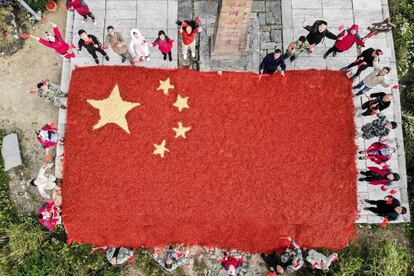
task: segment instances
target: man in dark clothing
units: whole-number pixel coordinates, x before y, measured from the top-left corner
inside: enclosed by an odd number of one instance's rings
[[[357,58],[357,60],[345,67],[344,67],[340,69],[344,71],[351,68],[355,66],[359,66],[357,71],[352,77],[352,79],[354,79],[360,75],[360,73],[369,67],[373,67],[374,66],[374,62],[378,63],[379,61],[379,57],[383,54],[382,50],[378,49],[376,50],[372,48],[371,48],[364,50]]]
[[[377,93],[373,93],[368,97],[368,101],[362,104],[362,109],[366,109],[367,110],[362,113],[363,116],[365,116],[373,115],[389,107],[392,99],[393,99],[393,95],[391,94],[387,94],[383,92],[379,92]]]
[[[283,76],[286,69],[285,58],[282,54],[281,50],[277,48],[274,52],[267,55],[265,57],[262,61],[259,68],[261,74],[274,74],[280,65],[282,77]]]
[[[99,60],[96,54],[96,51],[100,53],[104,56],[107,61],[109,61],[109,58],[106,52],[102,49],[102,45],[97,38],[93,35],[91,35],[87,34],[85,30],[79,30],[78,33],[80,37],[80,39],[78,42],[78,50],[81,51],[82,47],[85,47],[87,50],[92,56],[97,64],[99,64]]]
[[[260,254],[260,255],[266,264],[269,270],[273,272],[273,271],[276,272],[276,275],[283,275],[285,271],[284,264],[279,256],[276,251],[273,251],[271,254],[267,255],[266,255],[263,253]]]
[[[378,215],[383,217],[389,221],[392,221],[397,219],[400,214],[406,214],[407,210],[406,208],[401,206],[400,201],[390,195],[389,195],[384,198],[384,200],[366,200],[364,201],[372,205],[376,205],[376,207],[368,207],[363,209],[367,210],[372,212]]]
[[[318,20],[314,22],[312,26],[306,24],[306,19],[302,21],[303,25],[303,28],[310,32],[308,34],[306,37],[307,41],[309,42],[310,46],[309,52],[312,52],[314,46],[322,42],[325,37],[330,38],[328,39],[336,40],[337,36],[330,32],[327,28],[327,22],[322,20]]]

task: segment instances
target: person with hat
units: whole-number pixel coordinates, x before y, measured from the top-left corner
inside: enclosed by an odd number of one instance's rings
[[[334,57],[339,52],[343,52],[348,50],[356,43],[359,45],[364,46],[365,42],[365,39],[361,39],[361,38],[358,33],[359,27],[358,25],[354,24],[349,29],[345,30],[339,34],[337,39],[334,45],[324,54],[323,58],[326,59],[329,55],[332,52]]]
[[[305,36],[301,36],[297,41],[291,43],[287,49],[284,55],[284,57],[285,59],[290,58],[291,63],[292,62],[305,50],[307,50],[309,54],[310,45]]]
[[[341,68],[341,70],[345,71],[355,66],[358,66],[357,72],[352,76],[352,79],[354,79],[360,75],[360,73],[369,67],[374,67],[374,63],[378,64],[379,62],[379,56],[383,55],[383,53],[381,49],[368,48],[361,53],[354,62],[345,67]]]

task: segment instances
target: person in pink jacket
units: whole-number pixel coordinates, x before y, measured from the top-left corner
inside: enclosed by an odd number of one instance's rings
[[[53,49],[62,57],[69,59],[73,57],[75,57],[75,55],[72,48],[68,43],[64,41],[60,32],[57,25],[51,22],[48,22],[52,25],[54,34],[53,36],[50,32],[46,32],[46,39],[45,39],[31,35],[29,36],[32,38],[38,41],[45,46]]]
[[[361,38],[358,33],[359,27],[359,26],[355,24],[353,25],[352,25],[350,29],[346,30],[339,34],[337,39],[335,43],[324,55],[324,60],[328,57],[330,53],[333,53],[333,56],[336,56],[337,52],[343,52],[348,50],[356,43],[359,45],[364,46],[365,40],[366,39],[361,39]]]
[[[163,55],[163,59],[166,60],[167,56],[167,54],[170,62],[172,61],[172,52],[171,52],[173,45],[175,41],[171,39],[167,36],[163,30],[160,30],[158,33],[158,38],[152,43],[152,47],[154,47],[158,46],[160,48],[159,49]]]
[[[97,24],[96,19],[94,15],[90,10],[88,5],[86,4],[84,0],[66,0],[66,8],[67,10],[71,10],[75,9],[77,11],[79,15],[83,16],[82,24],[83,23],[85,23],[87,19],[88,15],[92,20],[94,25],[96,25]]]

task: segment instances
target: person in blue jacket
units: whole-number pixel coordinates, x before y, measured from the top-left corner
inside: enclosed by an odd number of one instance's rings
[[[277,71],[278,67],[280,67],[282,76],[284,76],[284,73],[286,69],[285,58],[280,49],[276,49],[274,52],[267,55],[265,57],[262,61],[259,68],[261,74],[273,74]]]

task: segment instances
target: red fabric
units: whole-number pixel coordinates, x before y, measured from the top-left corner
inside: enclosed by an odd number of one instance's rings
[[[250,73],[202,73],[189,70],[164,70],[145,68],[115,66],[75,68],[72,73],[65,140],[64,180],[62,188],[64,221],[70,240],[100,245],[135,247],[146,246],[162,246],[180,242],[259,252],[285,247],[285,242],[277,237],[289,235],[306,247],[325,247],[336,249],[346,246],[353,234],[357,211],[355,154],[357,150],[354,140],[355,132],[351,83],[340,71],[286,71],[286,78],[276,75],[264,78],[258,83],[258,75]],[[99,111],[87,103],[87,99],[104,99],[110,94],[115,84],[119,86],[120,94],[124,100],[142,104],[127,113],[130,135],[113,123],[93,131],[99,119]],[[165,138],[168,151],[163,159],[153,153],[153,143],[160,144]],[[191,126],[186,138],[175,139],[174,127],[181,121],[184,127]],[[179,112],[173,105],[178,95],[188,98],[190,108]],[[160,81],[168,78],[175,87],[169,90],[168,96],[157,90]],[[289,80],[282,85],[282,79]]]
[[[194,40],[196,36],[199,31],[199,28],[195,28],[191,34],[189,34],[185,31],[185,27],[184,29],[180,29],[179,32],[182,36],[183,42],[185,45],[190,45]]]
[[[335,43],[335,47],[340,50],[343,51],[345,51],[349,49],[353,46],[354,43],[356,43],[360,45],[364,45],[364,44],[361,39],[357,39],[356,34],[355,35],[351,34],[351,30],[356,30],[358,31],[359,26],[354,24],[350,29],[350,30],[345,32],[341,35],[339,36],[344,38],[341,40],[337,40]]]
[[[67,52],[70,48],[69,44],[64,41],[62,37],[58,28],[56,26],[53,30],[55,35],[55,39],[56,39],[54,42],[40,38],[39,42],[45,46],[51,48],[52,48],[58,53],[61,55],[63,55],[67,53]]]
[[[272,271],[274,272],[268,272],[266,276],[276,276],[277,275],[276,272]]]
[[[70,1],[68,5],[66,5],[66,9],[69,10],[70,8],[74,8],[81,16],[86,16],[88,14],[89,10],[89,8],[87,4],[85,2],[85,4],[83,7],[80,0],[76,0],[74,1]]]
[[[53,216],[50,218],[44,218],[40,219],[39,217],[39,222],[45,227],[49,230],[54,230],[54,229],[57,224],[58,220],[59,212],[53,200],[44,204],[38,211],[38,216],[42,215],[44,212],[53,213]]]

